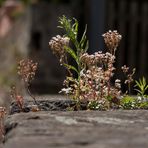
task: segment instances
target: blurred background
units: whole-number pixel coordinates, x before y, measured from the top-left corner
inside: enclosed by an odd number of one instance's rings
[[[88,30],[87,35],[90,42],[89,53],[92,53],[96,51],[105,49],[103,39],[101,35],[108,30],[117,30],[123,37],[121,42],[117,51],[117,59],[116,66],[118,74],[116,77],[122,78],[120,67],[125,64],[130,67],[137,69],[135,77],[137,79],[140,77],[145,76],[148,80],[148,66],[147,62],[148,54],[148,0],[0,0],[0,97],[5,99],[12,84],[16,84],[21,86],[20,79],[17,78],[16,72],[17,62],[23,58],[30,58],[39,63],[39,68],[35,79],[32,86],[32,92],[39,94],[53,94],[58,92],[62,86],[63,81],[65,77],[65,70],[60,66],[58,61],[49,48],[48,45],[49,40],[54,36],[58,34],[62,34],[61,30],[57,28],[58,24],[58,17],[62,16],[63,14],[70,18],[74,17],[80,22],[79,30],[79,34],[82,35],[85,25],[88,24]]]

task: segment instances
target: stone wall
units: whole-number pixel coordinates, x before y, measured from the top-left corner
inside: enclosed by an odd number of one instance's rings
[[[148,128],[147,124],[148,120],[147,111],[143,110],[136,110],[138,111],[133,110],[129,111],[117,110],[115,111],[80,111],[70,112],[72,111],[66,112],[40,112],[32,113],[34,112],[16,114],[12,115],[7,118],[5,123],[7,131],[3,148],[50,148],[48,147],[57,148],[83,148],[81,147],[90,148],[148,148]]]

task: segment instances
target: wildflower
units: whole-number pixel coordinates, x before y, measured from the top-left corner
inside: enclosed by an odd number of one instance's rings
[[[131,82],[132,83],[134,81],[133,78],[134,75],[136,70],[137,69],[133,68],[132,73],[128,73],[127,75],[127,73],[129,70],[129,68],[124,65],[122,68],[123,71],[126,76],[126,79],[124,83],[128,85],[128,92],[130,93]]]
[[[122,39],[122,36],[115,30],[113,31],[109,30],[108,32],[102,35],[104,38],[105,43],[109,50],[110,50],[111,54],[115,55],[115,52],[121,39]]]
[[[139,96],[138,95],[137,100],[139,103],[143,101],[141,100],[143,100],[141,96]]]
[[[77,74],[77,78],[73,77],[73,75],[69,75],[64,82],[65,87],[67,88],[64,88],[60,91],[73,96],[73,99],[80,101],[81,100],[93,101],[97,101],[97,103],[102,100],[102,105],[109,106],[109,101],[108,97],[113,98],[118,98],[120,91],[121,86],[119,80],[115,80],[115,86],[111,86],[111,78],[113,77],[115,68],[114,66],[115,58],[115,51],[122,37],[117,31],[109,31],[103,35],[105,43],[107,46],[109,50],[109,52],[103,53],[102,51],[96,52],[93,54],[89,54],[86,52],[88,47],[88,43],[86,39],[85,38],[85,31],[83,36],[80,42],[77,40],[77,33],[78,29],[77,28],[78,24],[77,20],[72,26],[71,21],[71,20],[65,18],[67,17],[63,17],[60,21],[61,27],[62,28],[66,30],[66,37],[58,35],[50,40],[49,45],[54,54],[59,58],[60,58],[60,63],[65,66],[68,70],[68,72],[72,70],[76,72]],[[66,53],[69,53],[76,63],[77,65],[76,67],[68,64],[67,55]],[[71,48],[66,48],[66,46],[69,46],[69,42],[70,38],[75,48],[74,50]],[[95,105],[97,104],[92,104]]]
[[[119,89],[121,88],[121,80],[117,79],[115,81],[115,87]]]
[[[60,35],[56,35],[58,36],[52,38],[49,43],[49,45],[51,48],[51,49],[56,56],[60,58],[60,62],[62,63],[65,57],[65,52],[66,54],[64,47],[69,45],[69,40],[71,40],[67,37],[61,37]]]
[[[128,67],[125,65],[121,67],[121,68],[123,72],[123,73],[127,73],[129,71],[129,67]]]
[[[120,83],[122,81],[118,79],[117,80],[116,78],[115,83]]]
[[[63,92],[66,94],[70,94],[70,93],[72,90],[72,88],[68,87],[70,88],[65,88],[61,89],[60,93]]]
[[[87,66],[91,64],[91,59],[88,53],[84,53],[80,58],[82,63],[85,65],[87,65]]]
[[[23,110],[24,104],[24,100],[23,96],[22,96],[18,94],[15,86],[12,86],[11,91],[11,98],[15,100],[18,106],[21,110]]]
[[[31,60],[27,59],[28,60],[22,60],[19,62],[18,69],[18,73],[22,78],[23,82],[24,80],[25,87],[28,93],[33,99],[36,104],[37,104],[35,97],[32,95],[29,89],[30,82],[33,80],[36,72],[38,63],[36,63]],[[19,97],[19,99],[23,99],[21,98]]]
[[[19,62],[18,69],[18,74],[22,77],[23,81],[28,83],[32,80],[34,79],[35,73],[37,69],[37,63],[36,63],[31,60],[27,59],[28,60],[22,60]]]
[[[127,75],[127,79],[125,80],[125,84],[128,84],[134,81],[133,78],[134,73],[135,74],[136,69],[135,68],[131,71],[133,72]]]

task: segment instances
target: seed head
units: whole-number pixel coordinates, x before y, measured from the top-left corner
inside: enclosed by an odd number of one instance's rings
[[[22,78],[24,81],[28,83],[32,80],[33,80],[37,69],[37,65],[39,65],[31,60],[27,59],[28,60],[21,60],[18,65],[18,73]]]
[[[122,36],[115,30],[113,31],[109,30],[108,32],[102,35],[104,38],[105,43],[112,55],[113,54],[114,55],[115,54],[115,50],[117,49],[119,43],[122,38]]]
[[[66,52],[65,51],[64,47],[69,45],[69,40],[71,40],[67,37],[61,37],[60,35],[56,35],[58,36],[52,38],[49,43],[49,45],[51,48],[51,49],[55,55],[59,57],[60,59],[61,64],[63,60]]]

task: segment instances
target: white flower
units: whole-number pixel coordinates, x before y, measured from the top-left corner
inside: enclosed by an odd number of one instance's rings
[[[70,88],[65,88],[61,89],[61,91],[59,93],[65,92],[63,93],[68,94],[72,91],[72,88],[68,87]]]
[[[142,97],[138,96],[137,100],[138,99],[140,102],[142,99]]]
[[[118,79],[117,80],[116,78],[115,83],[120,83],[122,81]]]

